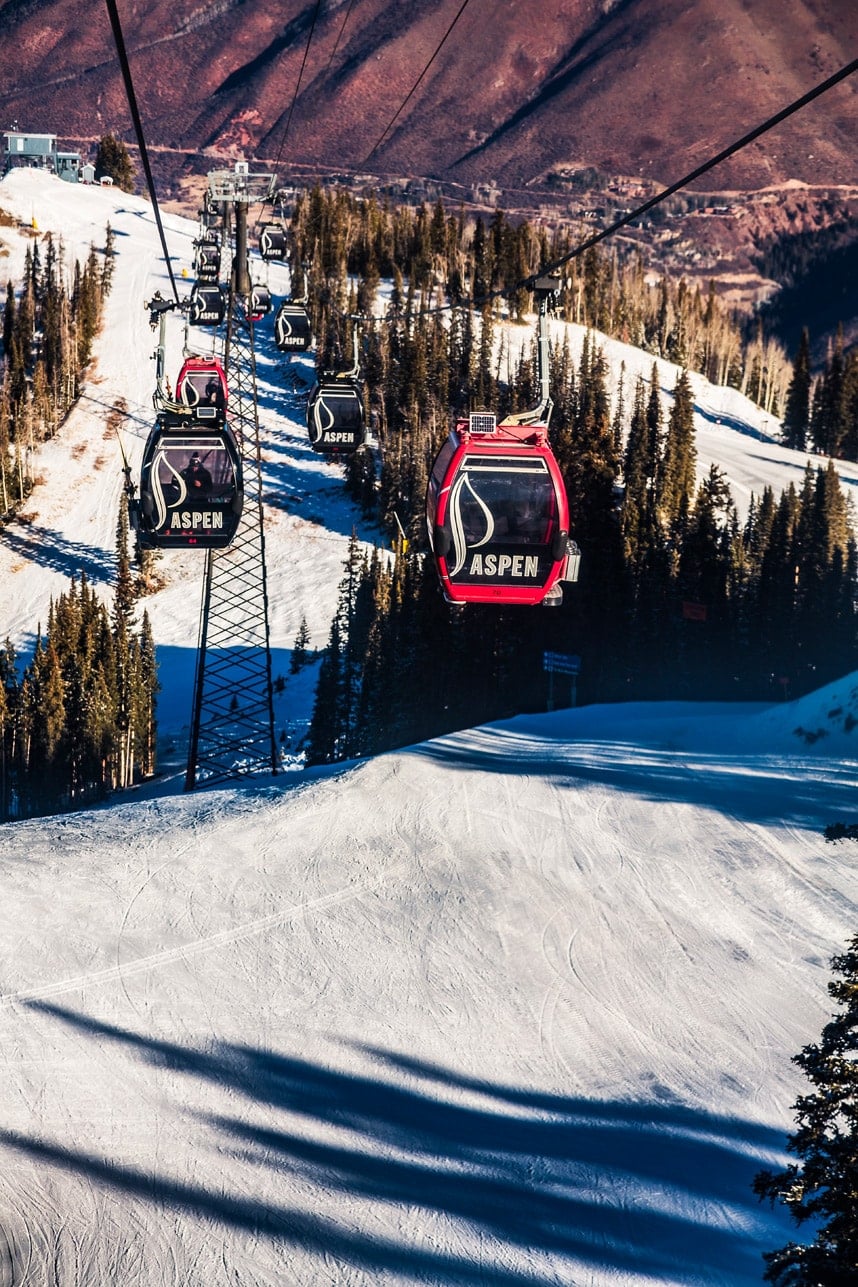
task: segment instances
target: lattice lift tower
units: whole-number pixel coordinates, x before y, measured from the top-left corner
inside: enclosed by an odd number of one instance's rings
[[[273,174],[251,174],[246,163],[238,162],[234,171],[213,171],[208,174],[209,200],[222,206],[226,226],[231,215],[235,249],[230,282],[224,362],[229,394],[229,422],[241,455],[244,478],[244,505],[236,536],[228,549],[206,552],[193,708],[185,790],[241,777],[254,772],[277,772],[263,522],[261,456],[259,429],[247,232],[249,203],[267,200],[275,187]]]

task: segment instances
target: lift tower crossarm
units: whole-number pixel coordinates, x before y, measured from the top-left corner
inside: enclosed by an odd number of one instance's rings
[[[248,268],[247,243],[247,209],[249,204],[270,201],[275,185],[275,175],[267,172],[251,173],[247,162],[237,162],[233,171],[212,171],[207,175],[209,199],[233,206],[235,213],[236,247],[234,266],[236,295],[245,301],[252,291]]]
[[[540,401],[537,407],[531,410],[507,416],[503,423],[509,425],[548,425],[553,405],[550,393],[549,344],[547,321],[547,315],[561,282],[561,277],[553,275],[534,278],[532,288],[538,301],[537,360],[537,370],[540,394]]]

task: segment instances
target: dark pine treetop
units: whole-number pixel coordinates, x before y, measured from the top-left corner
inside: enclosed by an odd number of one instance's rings
[[[853,1287],[858,1280],[858,1035],[858,936],[854,937],[846,952],[831,961],[833,971],[841,977],[828,983],[828,992],[841,1011],[824,1027],[820,1041],[809,1045],[793,1058],[814,1089],[798,1098],[794,1106],[798,1127],[787,1143],[788,1151],[801,1160],[778,1173],[762,1171],[755,1177],[754,1190],[760,1198],[784,1203],[796,1224],[813,1226],[813,1239],[803,1243],[792,1242],[766,1255],[765,1279],[779,1287]]]
[[[133,192],[134,170],[129,154],[125,145],[112,134],[106,134],[100,140],[96,153],[95,168],[96,178],[110,177],[122,191]]]

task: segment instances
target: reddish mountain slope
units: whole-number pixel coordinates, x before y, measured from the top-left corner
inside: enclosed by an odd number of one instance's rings
[[[503,188],[537,185],[558,165],[593,164],[609,171],[673,181],[858,55],[858,20],[851,0],[626,0],[471,0],[440,47],[461,6],[455,0],[338,0],[288,0],[265,6],[240,0],[148,0],[145,5],[118,2],[148,142],[191,152],[209,149],[277,161],[281,171],[291,162],[384,174],[432,175],[466,183],[494,181]],[[71,139],[97,137],[108,130],[134,141],[105,7],[78,0],[6,0],[0,3],[0,120]],[[858,74],[716,171],[706,187],[756,187],[793,178],[825,184],[858,182]]]

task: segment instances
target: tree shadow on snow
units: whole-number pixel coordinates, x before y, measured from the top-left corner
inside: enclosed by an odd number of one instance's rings
[[[540,737],[518,733],[514,729],[486,726],[461,735],[451,734],[409,749],[413,753],[461,771],[505,774],[514,777],[544,777],[572,789],[592,786],[636,794],[648,800],[694,804],[747,822],[764,823],[778,822],[820,830],[823,821],[853,808],[855,788],[854,764],[826,761],[819,771],[804,771],[798,762],[803,748],[797,743],[795,755],[730,754],[627,743],[609,737],[597,742],[590,736],[579,740],[545,737],[545,755],[539,754]]]
[[[3,530],[2,541],[6,547],[21,557],[72,577],[79,578],[84,572],[90,585],[109,582],[115,577],[116,563],[115,554],[94,546],[67,540],[56,531],[34,523],[24,526],[19,522],[8,526]]]
[[[170,1071],[169,1095],[176,1074],[218,1087],[225,1106],[241,1101],[246,1112],[204,1118],[220,1157],[231,1154],[335,1205],[342,1197],[348,1220],[317,1214],[326,1202],[309,1200],[305,1210],[158,1175],[64,1144],[0,1131],[0,1144],[121,1193],[330,1258],[370,1273],[443,1284],[547,1287],[589,1270],[697,1283],[757,1283],[762,1253],[784,1234],[776,1216],[759,1207],[751,1192],[752,1176],[783,1147],[780,1133],[753,1123],[698,1111],[677,1104],[585,1100],[462,1077],[447,1069],[368,1046],[350,1047],[367,1071],[358,1073],[233,1043],[202,1049],[155,1039],[36,1000],[28,1007],[100,1042],[115,1043],[152,1067]],[[373,1234],[379,1210],[392,1205],[409,1212],[409,1228],[439,1216],[450,1233],[446,1249],[425,1238]],[[480,1238],[480,1263],[454,1249]],[[364,1225],[355,1217],[366,1202]]]

